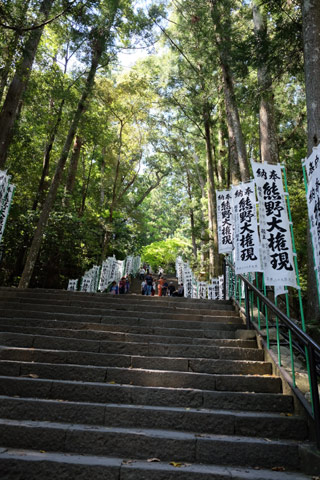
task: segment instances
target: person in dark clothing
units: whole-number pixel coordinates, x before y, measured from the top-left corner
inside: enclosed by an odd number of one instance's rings
[[[164,282],[162,286],[162,296],[166,296],[167,295],[168,283],[165,278],[164,281]]]
[[[170,282],[168,288],[169,294],[171,297],[176,289],[173,283],[174,282]]]
[[[147,275],[145,277],[146,287],[147,287],[146,291],[146,295],[148,295],[150,296],[152,292],[153,283],[153,279],[151,273],[150,275],[149,270],[147,270]]]
[[[122,277],[119,283],[119,294],[125,294],[125,291],[126,281],[125,277]]]

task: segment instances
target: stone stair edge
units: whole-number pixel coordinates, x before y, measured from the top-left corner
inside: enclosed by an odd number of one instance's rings
[[[95,480],[106,480],[106,467],[110,472],[107,480],[135,480],[139,471],[139,480],[173,480],[177,478],[181,480],[194,480],[195,476],[203,480],[256,480],[310,480],[310,477],[301,473],[281,472],[263,469],[257,470],[246,467],[226,467],[215,465],[191,464],[183,464],[178,468],[168,462],[162,462],[154,458],[152,462],[147,460],[126,459],[114,457],[68,454],[53,452],[42,452],[31,450],[25,450],[2,448],[0,452],[1,468],[6,474],[5,468],[10,468],[10,472],[17,468],[17,474],[21,468],[28,474],[28,466],[34,467],[34,463],[39,464],[35,466],[38,470],[35,478],[42,480],[44,476],[49,480],[63,480],[70,479],[70,469],[74,479],[78,476],[80,471],[87,478],[94,476]]]
[[[293,400],[291,395],[281,393],[263,393],[216,391],[177,387],[173,392],[171,388],[131,385],[120,385],[102,382],[63,380],[10,376],[0,376],[0,392],[6,395],[12,391],[22,393],[27,389],[29,395],[35,395],[39,398],[66,399],[72,400],[82,398],[91,400],[93,394],[97,403],[106,403],[108,399],[112,398],[112,403],[122,403],[162,405],[167,406],[169,401],[173,402],[175,406],[202,408],[217,408],[217,404],[225,409],[227,405],[231,410],[241,410],[285,412],[292,413],[293,409]]]
[[[169,460],[202,463],[269,467],[279,462],[287,468],[292,469],[299,469],[300,465],[298,442],[286,439],[276,440],[259,437],[241,437],[233,435],[210,434],[200,435],[194,433],[157,429],[111,427],[97,426],[85,426],[70,424],[61,424],[53,422],[38,422],[0,419],[0,431],[6,446],[19,448],[22,442],[25,448],[33,448],[54,451],[58,448],[66,453],[105,454],[114,455],[115,450],[119,456],[131,455],[142,459],[150,455],[161,456],[165,460]]]

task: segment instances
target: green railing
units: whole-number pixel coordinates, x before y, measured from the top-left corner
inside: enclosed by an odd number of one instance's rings
[[[229,267],[235,276],[234,300],[245,313],[247,328],[255,328],[260,332],[261,327],[265,327],[266,331],[266,348],[270,350],[270,328],[276,328],[276,338],[278,362],[279,367],[281,368],[281,342],[286,342],[289,346],[290,351],[291,367],[291,387],[301,400],[303,395],[296,386],[296,380],[294,350],[298,351],[304,358],[308,375],[311,403],[311,409],[304,400],[304,405],[314,424],[317,446],[320,450],[320,406],[318,386],[318,378],[320,378],[320,346],[306,333],[301,329],[267,297],[267,292],[263,281],[259,289],[258,280],[258,276],[256,276],[257,287],[249,279],[242,275],[235,275],[234,265],[225,258],[225,277],[226,275],[226,267]],[[255,322],[254,311],[254,305],[257,309],[257,323]],[[264,318],[262,323],[262,313]]]

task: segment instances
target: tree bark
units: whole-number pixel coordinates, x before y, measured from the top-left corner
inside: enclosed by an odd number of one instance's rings
[[[312,152],[312,148],[318,145],[320,141],[320,91],[319,87],[320,69],[320,0],[304,0],[302,5],[303,21],[304,64],[305,74],[307,114],[308,142],[308,155]],[[320,313],[314,267],[313,252],[311,236],[308,228],[308,237],[307,241],[308,247],[308,307],[307,316],[309,320],[313,319],[320,320]]]
[[[203,110],[203,120],[205,132],[206,146],[206,158],[207,180],[208,217],[210,237],[209,242],[209,274],[214,276],[217,270],[217,266],[215,260],[215,249],[217,245],[217,234],[216,211],[215,183],[214,179],[213,158],[212,154],[211,135],[210,114],[208,105],[204,103]]]
[[[19,288],[27,288],[31,279],[40,248],[42,240],[51,210],[54,204],[57,192],[72,143],[78,127],[79,122],[85,107],[88,97],[92,90],[95,76],[104,47],[106,38],[99,36],[96,41],[93,48],[91,67],[86,80],[86,84],[76,110],[63,148],[56,169],[51,185],[38,222],[37,227],[21,278],[19,284]]]
[[[0,168],[4,167],[7,157],[9,148],[12,138],[12,133],[17,114],[19,103],[27,85],[31,72],[33,63],[43,30],[43,27],[30,32],[28,39],[25,45],[21,60],[18,65],[14,76],[9,87],[0,116]],[[46,20],[48,17],[54,0],[43,0],[40,9],[40,14],[41,20]]]
[[[224,91],[227,116],[228,128],[230,143],[230,148],[233,149],[237,156],[237,163],[239,167],[241,181],[245,182],[250,179],[250,174],[245,145],[243,137],[239,114],[236,102],[231,71],[229,66],[225,59],[222,51],[219,52],[220,58],[220,65],[222,70]]]
[[[69,166],[65,189],[65,194],[64,205],[68,207],[69,201],[68,197],[72,194],[74,187],[77,172],[81,149],[83,144],[82,138],[76,135],[74,142],[72,153]]]
[[[278,163],[278,143],[275,125],[274,110],[274,103],[272,85],[272,79],[268,67],[268,49],[267,26],[267,21],[266,16],[262,14],[258,1],[254,0],[253,5],[253,13],[254,29],[257,43],[258,69],[257,73],[260,97],[259,118],[260,146],[260,157],[262,162],[274,163]]]
[[[192,195],[190,179],[190,173],[188,169],[187,170],[187,190],[190,202],[190,206],[189,213],[190,217],[191,235],[192,240],[193,254],[196,260],[197,260],[197,246],[196,242],[195,229],[194,212],[192,206]]]
[[[62,119],[62,113],[65,100],[63,99],[60,104],[58,114],[55,123],[51,132],[45,148],[43,160],[43,165],[42,172],[39,184],[38,189],[33,205],[32,209],[36,211],[39,201],[42,205],[45,190],[47,186],[48,182],[45,180],[49,173],[50,157],[51,153],[54,143],[57,132]]]

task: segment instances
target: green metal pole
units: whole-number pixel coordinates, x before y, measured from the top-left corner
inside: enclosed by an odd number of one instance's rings
[[[306,331],[305,320],[304,315],[300,283],[298,267],[296,251],[293,229],[290,202],[287,184],[287,180],[285,168],[284,166],[281,166],[284,175],[285,189],[286,193],[288,212],[290,224],[290,228],[292,241],[292,245],[294,256],[294,260],[296,276],[299,301],[301,319],[302,329],[305,333]],[[312,411],[314,411],[312,396],[311,378],[310,371],[310,365],[308,351],[306,346],[305,351],[307,368],[310,390]],[[319,294],[319,287],[317,283],[318,289],[318,296]],[[305,176],[305,171],[303,168],[304,172],[304,178]],[[319,305],[320,303],[320,296],[319,298]]]
[[[257,298],[257,302],[258,318],[258,325],[259,331],[261,328],[261,321],[260,304],[260,300],[258,296]],[[258,273],[255,274],[256,280],[256,285],[259,290],[259,280]]]
[[[267,344],[267,348],[270,349],[270,337],[269,333],[268,316],[268,310],[266,304],[264,309],[265,313],[265,322],[266,326]],[[265,297],[267,297],[266,284],[265,286],[264,276],[264,272],[262,275],[262,285]]]
[[[276,317],[276,323],[277,341],[277,345],[278,361],[280,367],[281,365],[281,354],[280,343],[279,326],[279,321],[277,315]],[[278,303],[276,295],[275,298],[275,304],[278,308]]]

